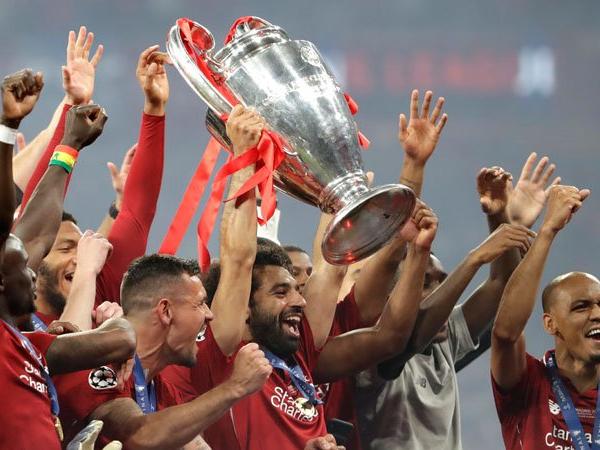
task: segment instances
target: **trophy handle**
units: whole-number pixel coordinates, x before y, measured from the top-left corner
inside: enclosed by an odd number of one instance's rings
[[[167,51],[174,65],[197,95],[208,104],[210,108],[219,115],[228,115],[236,102],[235,98],[225,85],[224,80],[226,73],[222,65],[213,58],[212,54],[215,44],[214,38],[208,29],[199,24],[188,19],[181,18],[170,30],[167,36]]]
[[[225,42],[227,45],[232,39],[238,38],[247,33],[254,30],[262,28],[272,28],[275,26],[267,21],[259,17],[253,16],[246,16],[240,18],[235,21],[231,27],[229,32],[226,37]]]

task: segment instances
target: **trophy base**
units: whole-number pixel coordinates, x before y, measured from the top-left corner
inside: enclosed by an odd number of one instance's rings
[[[378,187],[365,193],[338,211],[327,229],[321,245],[323,257],[328,263],[336,265],[346,265],[354,263],[371,255],[385,245],[400,229],[411,216],[416,202],[415,196],[412,190],[404,185],[392,184]]]

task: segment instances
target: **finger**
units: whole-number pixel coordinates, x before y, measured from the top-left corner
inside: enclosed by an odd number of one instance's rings
[[[17,152],[19,152],[23,150],[26,146],[26,140],[24,134],[20,132],[18,132],[16,138],[16,146]]]
[[[125,165],[126,166],[127,166],[131,165],[137,149],[137,143],[133,144],[128,150],[125,155],[122,163],[121,170],[123,170]]]
[[[442,116],[442,117],[436,126],[436,130],[439,135],[442,131],[446,124],[448,119],[448,116],[445,112]]]
[[[367,181],[367,186],[370,187],[372,186],[374,179],[375,174],[371,171],[367,171],[366,173]]]
[[[591,194],[591,190],[589,189],[583,189],[579,191],[580,200],[583,201],[587,199]]]
[[[437,101],[430,119],[431,124],[432,123],[436,123],[438,119],[440,116],[443,106],[445,102],[445,98],[443,97],[439,97]]]
[[[89,57],[90,50],[94,40],[94,36],[93,32],[90,32],[87,36],[87,37],[83,46],[82,56],[87,60]]]
[[[159,47],[159,45],[154,45],[145,49],[140,55],[138,62],[138,67],[145,67],[149,64],[148,57],[151,53],[155,52]]]
[[[548,196],[550,192],[551,189],[555,186],[560,185],[561,181],[562,181],[561,177],[556,177],[552,182],[549,187],[545,189],[545,195]]]
[[[73,30],[69,31],[67,50],[67,62],[68,62],[72,61],[75,57],[75,32]]]
[[[87,31],[85,26],[81,26],[75,43],[75,57],[82,57],[83,55],[83,48],[86,36]]]
[[[545,168],[549,161],[549,158],[545,155],[539,162],[534,171],[531,180],[532,182],[537,183],[540,181],[543,172]]]
[[[522,180],[529,180],[531,176],[531,172],[535,163],[536,157],[537,159],[537,154],[536,152],[532,152],[527,159],[522,169],[521,175],[520,178]]]
[[[407,132],[407,120],[405,115],[404,114],[400,114],[399,117],[399,129],[401,134],[403,134]]]
[[[540,185],[545,186],[548,182],[551,177],[554,173],[556,168],[556,164],[551,164],[548,168],[543,174],[540,180]]]
[[[40,93],[44,85],[44,81],[43,74],[42,72],[37,72],[35,75],[35,87],[39,94],[39,91]]]
[[[418,118],[418,109],[419,91],[415,89],[416,90],[413,90],[411,94],[410,109],[410,121],[414,120]]]
[[[113,182],[118,182],[119,180],[119,171],[115,164],[111,162],[108,162],[107,165],[108,168],[110,173],[111,179],[112,177]]]
[[[429,114],[429,110],[433,94],[432,91],[426,91],[424,98],[422,107],[421,118],[426,119],[428,118]]]
[[[94,55],[90,61],[94,68],[96,68],[102,58],[104,51],[104,45],[100,44],[97,49]]]
[[[71,76],[69,71],[67,67],[65,66],[63,66],[61,67],[62,71],[63,81],[65,86],[69,86],[71,83]]]

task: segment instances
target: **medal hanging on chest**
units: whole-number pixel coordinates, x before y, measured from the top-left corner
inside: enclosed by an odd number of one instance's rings
[[[596,409],[592,439],[592,446],[588,444],[584,430],[578,415],[577,411],[570,394],[561,379],[557,368],[555,353],[551,351],[547,358],[545,358],[545,364],[551,379],[552,389],[570,434],[573,447],[576,450],[600,450],[600,396],[597,396]]]
[[[147,383],[142,364],[138,356],[135,355],[134,360],[133,375],[135,387],[135,398],[136,402],[144,414],[154,413],[157,409],[157,402],[154,382]]]

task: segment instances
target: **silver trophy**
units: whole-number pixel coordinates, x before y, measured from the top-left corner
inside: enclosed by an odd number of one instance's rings
[[[415,204],[415,194],[405,185],[391,184],[369,189],[363,167],[357,127],[342,91],[314,45],[307,41],[290,39],[284,30],[260,18],[250,17],[236,23],[229,42],[219,51],[214,51],[214,39],[210,31],[197,23],[183,19],[170,29],[167,39],[167,50],[175,66],[193,90],[209,107],[206,120],[208,130],[225,148],[231,148],[222,118],[232,110],[231,98],[247,107],[253,107],[266,121],[271,129],[281,137],[287,157],[274,174],[274,185],[280,190],[300,200],[319,207],[323,212],[336,214],[327,229],[322,245],[323,257],[332,264],[350,264],[371,255],[388,242],[410,217]]]

